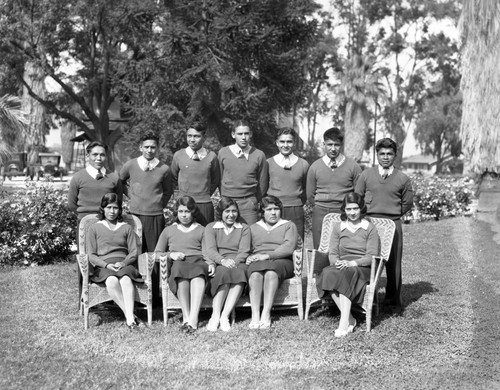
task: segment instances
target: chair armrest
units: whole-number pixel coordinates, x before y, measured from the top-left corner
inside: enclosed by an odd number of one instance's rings
[[[306,249],[306,260],[307,274],[308,278],[312,280],[315,276],[315,269],[318,258],[318,254],[321,257],[325,256],[328,257],[327,253],[325,253],[316,249]],[[327,267],[326,263],[322,268]],[[320,262],[320,266],[322,265]]]
[[[302,277],[303,263],[303,252],[301,247],[300,249],[296,249],[293,253],[294,271],[295,277],[300,278]]]
[[[88,283],[89,277],[89,266],[88,255],[86,254],[77,254],[76,256],[79,268],[82,275],[83,283]]]
[[[372,256],[372,260],[370,274],[370,284],[376,285],[377,284],[381,274],[384,266],[387,261],[388,260],[379,256]]]
[[[143,279],[147,280],[151,280],[151,276],[153,269],[155,261],[155,253],[153,252],[147,252],[140,255],[139,254],[138,263],[138,269]]]

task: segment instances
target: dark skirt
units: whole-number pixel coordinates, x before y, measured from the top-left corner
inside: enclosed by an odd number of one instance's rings
[[[273,271],[277,273],[279,280],[279,286],[286,279],[294,277],[294,267],[292,259],[276,259],[274,260],[270,260],[258,261],[251,263],[248,267],[247,274],[249,279],[253,272],[258,272]]]
[[[330,296],[331,292],[335,291],[349,298],[353,303],[362,304],[364,295],[365,286],[368,284],[370,276],[370,266],[349,267],[339,271],[334,264],[329,266],[325,267],[317,279],[317,286],[318,296],[321,298],[325,298]],[[352,259],[344,259],[347,260],[355,260],[354,258]]]
[[[214,297],[216,293],[220,286],[227,284],[237,284],[242,283],[246,284],[248,280],[246,272],[249,266],[242,262],[235,268],[228,268],[222,265],[217,265],[216,270],[214,276],[210,279],[209,284],[209,291],[211,296]]]
[[[131,265],[127,265],[116,272],[113,270],[106,268],[99,267],[95,267],[93,273],[89,279],[94,283],[104,283],[108,277],[113,276],[117,277],[119,279],[124,276],[128,276],[133,281],[137,283],[143,283],[144,281],[141,276],[136,267]],[[123,258],[111,258],[104,261],[109,264],[113,264],[117,262],[123,261]]]
[[[169,286],[172,293],[177,294],[177,279],[186,279],[190,280],[202,276],[207,282],[208,276],[208,264],[204,261],[202,256],[186,256],[183,261],[178,261],[168,260],[170,266],[169,277]]]

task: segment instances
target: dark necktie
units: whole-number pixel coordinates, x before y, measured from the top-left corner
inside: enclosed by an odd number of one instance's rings
[[[290,158],[288,157],[286,157],[284,161],[284,167],[282,167],[286,170],[291,170]]]
[[[200,160],[199,156],[196,151],[195,151],[192,157],[192,160],[196,161],[200,161]]]
[[[330,167],[332,170],[337,168],[338,167],[335,159],[331,159],[330,166]]]
[[[97,175],[96,176],[96,180],[102,180],[104,178],[103,174],[99,171]]]
[[[382,178],[385,180],[389,175],[389,169],[383,169],[383,173]]]

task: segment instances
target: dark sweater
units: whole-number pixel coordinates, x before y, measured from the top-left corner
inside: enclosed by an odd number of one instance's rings
[[[268,166],[264,153],[256,148],[252,147],[249,153],[249,159],[243,158],[237,158],[230,149],[229,147],[225,147],[220,150],[218,155],[221,172],[221,182],[220,191],[223,196],[239,198],[255,195],[259,200],[267,192],[268,184]]]
[[[211,202],[210,197],[219,185],[220,179],[220,172],[219,163],[216,154],[209,150],[207,156],[198,161],[191,159],[187,154],[185,149],[175,152],[171,166],[173,185],[178,184],[179,192],[179,196],[189,195],[198,203],[207,203]]]
[[[306,181],[309,164],[304,160],[300,158],[290,169],[285,169],[277,164],[273,157],[267,160],[269,168],[269,185],[268,194],[278,197],[282,202],[284,206],[302,206],[306,200]]]
[[[148,171],[143,171],[139,166],[137,159],[133,159],[126,162],[120,172],[120,177],[123,182],[129,184],[124,188],[124,192],[130,199],[129,209],[132,214],[150,216],[163,215],[163,210],[167,205],[173,191],[172,186],[171,175],[169,167],[161,162],[152,170]]]
[[[385,180],[380,176],[377,166],[364,170],[356,184],[355,191],[360,194],[365,196],[365,202],[367,206],[367,214],[371,216],[389,218],[394,220],[398,219],[413,207],[413,193],[411,181],[407,175],[396,169]]]

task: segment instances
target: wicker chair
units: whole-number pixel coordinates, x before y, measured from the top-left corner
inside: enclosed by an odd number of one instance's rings
[[[297,308],[298,315],[300,320],[304,318],[303,295],[302,277],[303,257],[303,251],[302,244],[300,241],[298,247],[294,252],[293,256],[294,266],[294,277],[283,281],[276,293],[275,299],[273,307],[288,308]],[[167,326],[168,322],[168,310],[180,310],[181,308],[179,301],[169,288],[168,282],[167,259],[166,255],[148,253],[148,256],[152,256],[155,260],[160,262],[160,279],[162,293],[164,325]],[[235,308],[250,307],[249,297],[245,295],[240,298]],[[212,307],[212,299],[205,293],[201,307],[206,309]],[[234,324],[235,318],[235,311],[232,312],[232,321]]]
[[[366,316],[367,332],[371,331],[372,308],[375,301],[375,314],[378,315],[378,294],[377,285],[384,266],[389,257],[395,230],[395,225],[393,221],[385,218],[373,218],[367,217],[376,227],[380,238],[381,245],[380,256],[373,257],[371,267],[370,281],[365,290],[363,303],[361,308]],[[330,264],[326,261],[328,254],[333,225],[341,222],[340,214],[331,213],[326,216],[323,221],[320,245],[318,250],[310,249],[306,249],[307,260],[306,265],[307,281],[306,302],[305,319],[308,320],[309,311],[312,304],[323,301],[318,296],[316,285],[316,278],[320,273],[322,268]],[[322,263],[317,257],[319,252],[323,259]]]
[[[89,309],[96,305],[112,300],[107,291],[106,286],[93,283],[89,280],[89,273],[91,265],[88,260],[88,256],[86,248],[86,234],[90,226],[98,221],[97,215],[87,215],[81,221],[79,227],[79,253],[77,256],[78,263],[83,280],[81,299],[81,313],[84,317],[84,327],[88,330],[88,319]],[[146,254],[140,254],[142,246],[142,226],[140,220],[135,216],[123,214],[123,221],[129,224],[133,227],[137,237],[137,243],[139,256],[138,263],[138,269],[145,283],[135,283],[136,290],[135,301],[146,305],[149,327],[152,323],[152,287],[151,274],[154,263],[154,259],[150,259]]]

